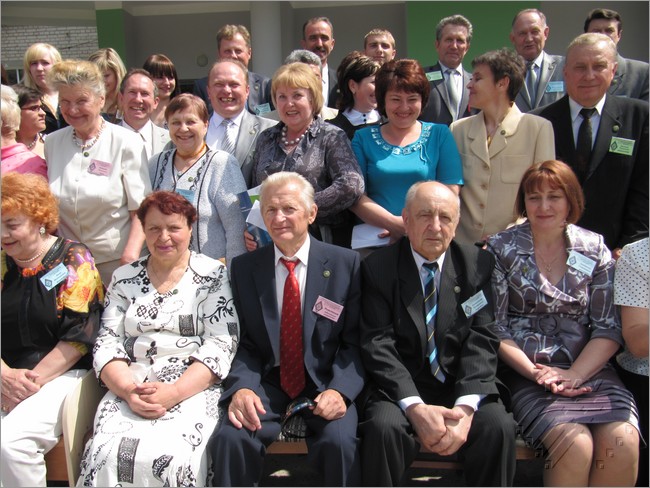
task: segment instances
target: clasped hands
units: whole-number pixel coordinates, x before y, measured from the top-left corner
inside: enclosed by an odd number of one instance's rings
[[[586,393],[591,392],[592,388],[588,386],[582,386],[584,379],[582,375],[572,370],[571,368],[567,369],[536,363],[535,363],[533,372],[536,382],[551,391],[552,393],[567,397],[574,397]]]
[[[134,383],[128,388],[123,397],[128,403],[133,412],[144,418],[151,419],[156,419],[162,417],[165,413],[179,402],[177,389],[174,384],[158,382],[145,382],[138,384]]]
[[[2,375],[2,394],[1,403],[3,412],[10,412],[20,403],[40,390],[40,385],[36,381],[39,375],[31,370],[5,367],[3,362]]]
[[[447,456],[455,453],[466,441],[472,422],[474,411],[470,406],[458,405],[450,409],[440,406],[421,403],[409,406],[406,411],[406,415],[414,430],[421,444],[428,450],[437,454]]]
[[[234,393],[228,409],[228,418],[235,427],[239,429],[243,427],[251,431],[255,431],[262,428],[259,414],[266,414],[266,411],[259,396],[253,391],[247,388],[243,388]],[[345,401],[342,395],[337,390],[329,389],[320,393],[314,400],[317,406],[311,407],[313,415],[317,415],[327,420],[333,420],[341,418],[345,415],[347,409]]]

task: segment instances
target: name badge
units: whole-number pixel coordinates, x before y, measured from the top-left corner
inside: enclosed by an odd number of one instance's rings
[[[466,301],[460,305],[468,319],[470,317],[480,310],[485,307],[488,303],[484,294],[482,290],[481,290]]]
[[[435,71],[427,73],[426,74],[427,80],[431,82],[431,81],[435,81],[440,80],[443,78],[442,72],[440,71]]]
[[[68,269],[63,263],[59,263],[59,265],[54,268],[42,277],[39,279],[48,291],[52,290],[53,288],[67,278],[68,274]]]
[[[101,160],[92,159],[87,171],[91,174],[99,176],[110,176],[111,172],[112,172],[113,164],[109,162],[99,161]]]
[[[184,189],[180,189],[176,188],[175,192],[184,197],[191,203],[194,204],[195,191],[191,190]]]
[[[618,137],[612,137],[609,148],[609,152],[630,156],[633,154],[635,144],[635,140],[622,138]]]
[[[561,93],[565,91],[564,85],[564,81],[550,81],[547,85],[546,89],[546,93]]]
[[[315,313],[332,321],[337,322],[343,310],[343,306],[321,296],[319,296],[312,310]]]
[[[596,261],[581,254],[575,251],[571,251],[567,260],[566,264],[571,267],[589,276],[591,276],[596,265]]]
[[[269,103],[265,103],[260,105],[256,106],[255,111],[257,115],[261,115],[272,111]]]

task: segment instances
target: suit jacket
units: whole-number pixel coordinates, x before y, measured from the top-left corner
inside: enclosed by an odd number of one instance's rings
[[[516,104],[523,113],[528,112],[536,108],[544,106],[554,102],[563,97],[566,92],[564,84],[563,72],[564,60],[564,56],[554,55],[550,55],[544,52],[542,63],[540,70],[536,95],[536,99],[533,104],[529,99],[527,90],[525,85],[525,81],[515,100]],[[550,82],[562,82],[562,90],[558,91],[548,91]]]
[[[271,99],[271,84],[270,79],[259,74],[248,71],[249,90],[249,95],[247,100],[246,107],[249,112],[255,115],[257,107],[269,102],[269,108],[273,110],[273,105]],[[210,117],[214,111],[213,110],[207,91],[208,76],[195,81],[193,89],[193,94],[203,99],[207,106]]]
[[[648,236],[648,176],[648,103],[634,99],[607,95],[591,157],[586,178],[582,185],[585,197],[585,210],[577,225],[604,235],[606,245],[611,249],[619,248],[630,242]],[[560,100],[534,112],[551,121],[554,127],[556,159],[566,162],[575,169],[575,150],[568,95]],[[613,137],[635,140],[632,155],[622,155],[609,150]]]
[[[350,400],[354,400],[364,385],[364,374],[359,348],[360,281],[358,253],[311,239],[303,306],[303,328],[304,362],[307,373],[320,391],[335,389]],[[280,345],[280,315],[277,304],[273,245],[267,245],[253,252],[238,256],[232,261],[231,280],[234,300],[240,322],[240,343],[229,374],[225,381],[225,389],[220,401],[226,401],[239,389],[248,388],[258,393],[266,375],[279,363]],[[318,315],[312,310],[319,295],[344,306],[337,322]]]
[[[410,396],[421,396],[414,379],[424,373],[431,374],[426,356],[427,337],[423,305],[424,301],[421,283],[408,238],[403,238],[396,243],[371,254],[362,262],[362,281],[363,285],[361,331],[362,355],[365,367],[374,383],[373,388],[378,389],[394,402]],[[445,386],[453,388],[456,397],[469,394],[498,394],[495,379],[499,341],[487,328],[494,323],[493,300],[490,281],[495,259],[489,253],[474,246],[463,246],[452,242],[445,257],[440,282],[435,338],[440,365],[446,376]],[[468,318],[461,305],[481,290],[484,294],[488,304]]]
[[[553,127],[550,122],[540,117],[529,114],[524,114],[514,105],[505,116],[489,147],[487,143],[484,117],[482,113],[454,122],[450,127],[462,159],[464,184],[461,188],[461,218],[456,233],[456,238],[459,243],[472,244],[480,240],[484,234],[490,235],[503,230],[513,222],[513,209],[521,178],[526,170],[534,163],[555,158]]]
[[[336,103],[340,95],[340,93],[337,80],[336,69],[332,69],[332,67],[328,66],[329,93],[327,106],[336,109]]]
[[[253,159],[257,138],[262,131],[277,124],[277,122],[257,115],[253,115],[246,111],[244,111],[236,142],[235,149],[233,154],[239,163],[247,188],[251,188],[252,179]]]
[[[430,94],[428,103],[424,108],[419,118],[420,120],[429,122],[445,124],[449,126],[454,120],[451,114],[449,97],[446,84],[443,76],[439,79],[430,81]],[[469,92],[467,85],[472,75],[459,65],[462,71],[463,81],[462,80],[463,91],[460,104],[459,113],[459,119],[477,113],[479,111],[470,109],[468,104],[469,100]],[[442,75],[440,63],[436,64],[424,70],[428,73],[438,71]]]
[[[639,99],[647,102],[649,98],[649,65],[645,62],[624,58],[619,55],[617,57],[618,67],[609,89],[608,93],[612,95]]]

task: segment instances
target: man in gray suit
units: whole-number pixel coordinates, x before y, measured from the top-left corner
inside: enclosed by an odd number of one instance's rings
[[[259,115],[273,110],[270,94],[270,79],[254,72],[247,71],[252,54],[250,33],[244,25],[233,25],[229,24],[222,27],[217,33],[217,59],[229,58],[239,60],[246,68],[249,88],[249,94],[246,103],[246,108],[250,113]],[[211,115],[212,109],[207,91],[207,77],[197,80],[194,85],[193,93],[203,99],[208,107],[209,112]]]
[[[649,97],[649,65],[645,62],[624,58],[617,53],[617,69],[608,91],[609,94],[648,101]],[[584,32],[592,32],[606,34],[617,46],[622,36],[622,20],[619,13],[610,9],[598,8],[589,12],[584,25]]]
[[[528,112],[536,108],[547,105],[560,99],[565,93],[565,88],[562,71],[564,60],[563,56],[547,54],[543,49],[549,34],[549,28],[547,24],[545,15],[537,9],[526,9],[521,11],[513,18],[510,39],[517,53],[524,58],[527,67],[525,83],[514,102],[522,112]]]
[[[250,91],[246,67],[238,61],[233,59],[222,59],[214,64],[208,76],[207,91],[213,113],[209,122],[206,143],[213,149],[221,149],[232,154],[238,161],[248,188],[251,184],[252,163],[256,140],[260,132],[276,124],[277,122],[254,115],[245,110],[248,96]]]
[[[437,25],[435,46],[438,54],[438,63],[425,69],[431,88],[429,100],[421,115],[420,120],[448,125],[459,119],[473,114],[468,105],[469,93],[467,85],[472,75],[462,67],[462,61],[470,46],[473,30],[471,23],[463,15],[454,15],[442,19]]]
[[[162,151],[171,147],[170,137],[167,130],[157,126],[151,122],[150,117],[158,104],[158,89],[151,75],[145,69],[131,69],[122,81],[118,97],[119,105],[123,111],[123,118],[120,125],[139,134],[143,140],[146,153],[148,159]]]

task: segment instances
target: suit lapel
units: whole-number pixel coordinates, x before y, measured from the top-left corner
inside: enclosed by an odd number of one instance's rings
[[[557,102],[557,106],[553,103],[553,111],[549,111],[547,115],[549,120],[552,124],[555,136],[555,145],[556,157],[571,166],[575,168],[575,145],[568,98],[566,94],[561,100]]]
[[[479,116],[472,117],[470,124],[471,124],[468,132],[468,136],[470,140],[470,150],[474,155],[482,160],[486,164],[490,165],[490,157],[485,136],[486,132],[484,118],[482,114],[477,115]]]
[[[469,101],[469,90],[467,89],[467,85],[471,77],[471,74],[463,69],[462,66],[458,66],[461,68],[462,78],[462,94],[460,106],[459,110],[458,119],[462,118],[463,114],[467,113]]]
[[[439,92],[440,96],[444,103],[449,113],[452,114],[452,111],[448,93],[447,88],[444,77],[444,73],[442,72],[442,68],[439,63],[436,63],[434,71],[440,71],[441,74],[441,78],[432,82],[437,91]]]
[[[623,57],[618,54],[617,59],[618,64],[616,72],[612,81],[609,88],[608,93],[612,95],[615,95],[619,88],[623,83],[626,72],[626,61]]]
[[[274,257],[274,245],[269,245],[262,249],[258,254],[255,268],[254,279],[257,295],[259,298],[264,322],[275,358],[279,360],[280,346],[279,342],[280,332],[280,315],[277,302]]]
[[[441,351],[445,336],[450,328],[453,327],[457,320],[459,300],[457,296],[459,288],[458,281],[459,271],[456,267],[455,260],[455,250],[453,243],[449,247],[443,263],[438,302],[438,309],[436,323],[436,345]]]
[[[556,63],[554,59],[544,52],[542,64],[540,68],[540,78],[536,95],[536,100],[534,101],[533,108],[537,107],[539,103],[540,103],[545,92],[548,84],[553,75],[556,68]]]
[[[491,143],[488,148],[489,158],[494,158],[508,146],[508,137],[513,136],[517,129],[520,121],[523,115],[517,107],[513,105],[506,115],[506,116],[501,123],[500,128],[498,128],[494,135]]]
[[[234,155],[241,167],[244,163],[246,159],[246,155],[249,153],[252,142],[255,137],[255,135],[259,129],[256,118],[245,110],[244,113],[238,135],[235,148]]]
[[[400,292],[402,302],[415,326],[420,339],[421,349],[421,357],[424,358],[426,354],[426,347],[427,339],[426,326],[424,318],[424,300],[419,273],[414,261],[408,239],[403,239],[401,244],[402,248],[400,253],[400,257],[398,269],[398,275],[400,283]]]
[[[317,315],[311,311],[319,296],[325,296],[325,291],[328,284],[330,274],[326,273],[328,257],[320,250],[322,244],[315,239],[311,239],[305,288],[303,315],[303,335],[305,343],[309,343],[313,334]]]
[[[619,131],[623,128],[620,113],[617,105],[613,96],[606,95],[606,99],[604,105],[594,146],[592,151],[587,179],[593,173],[606,156],[609,149],[612,136],[616,136]]]

